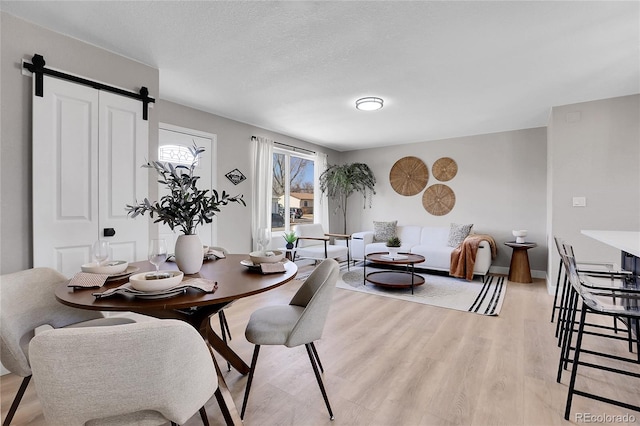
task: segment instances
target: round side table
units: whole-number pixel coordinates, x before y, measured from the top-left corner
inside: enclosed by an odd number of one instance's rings
[[[537,247],[537,244],[532,242],[519,243],[513,242],[505,242],[505,244],[513,249],[510,265],[508,279],[509,281],[523,283],[532,283],[533,281],[531,275],[530,267],[527,250]]]

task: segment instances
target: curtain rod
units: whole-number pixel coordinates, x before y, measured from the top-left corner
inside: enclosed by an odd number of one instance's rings
[[[316,152],[311,150],[290,145],[275,141],[274,140],[274,144],[279,145],[279,146],[288,148],[294,151],[298,151],[307,153],[312,154],[316,154]],[[252,135],[251,139],[253,140],[257,139],[257,137]]]
[[[35,74],[36,81],[35,88],[35,96],[43,97],[43,75],[49,75],[61,79],[89,86],[99,90],[102,90],[140,100],[143,104],[143,120],[148,120],[148,103],[155,103],[155,99],[148,96],[149,92],[146,87],[142,87],[138,93],[128,91],[101,83],[47,68],[44,67],[46,63],[42,55],[34,54],[31,64],[23,60],[23,67]]]

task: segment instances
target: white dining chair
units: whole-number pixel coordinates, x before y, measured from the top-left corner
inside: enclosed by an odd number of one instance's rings
[[[246,328],[245,335],[248,341],[255,344],[249,375],[244,396],[241,418],[244,418],[251,386],[261,345],[283,345],[290,348],[304,344],[331,419],[332,421],[334,417],[320,373],[324,371],[314,344],[315,341],[321,338],[339,273],[339,265],[334,259],[326,259],[316,268],[297,291],[288,305],[270,306],[259,309],[252,314]]]
[[[217,374],[209,348],[199,333],[187,323],[177,320],[158,320],[110,327],[87,327],[49,330],[34,336],[29,347],[35,385],[45,419],[49,424],[70,426],[141,425],[165,424],[170,421],[174,424],[183,424],[199,411],[205,425],[209,425],[203,405],[219,390]]]
[[[0,276],[0,291],[2,295],[0,313],[0,354],[4,368],[24,379],[4,420],[3,425],[10,425],[32,376],[28,347],[38,328],[45,325],[54,328],[89,326],[106,326],[136,322],[130,318],[116,317],[105,318],[101,312],[77,309],[64,305],[57,301],[54,295],[54,288],[68,279],[53,269],[40,267],[26,270]]]

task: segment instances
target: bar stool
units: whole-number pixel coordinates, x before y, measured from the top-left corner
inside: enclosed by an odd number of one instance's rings
[[[633,371],[610,367],[601,363],[593,363],[581,361],[580,356],[584,353],[608,359],[634,364],[640,364],[640,359],[632,359],[611,354],[583,348],[583,337],[586,333],[585,328],[587,314],[611,316],[623,319],[629,327],[635,327],[635,341],[640,346],[640,293],[637,288],[626,291],[618,289],[614,290],[596,289],[590,290],[584,286],[578,272],[576,263],[572,253],[565,249],[566,253],[565,258],[565,266],[573,292],[577,297],[574,304],[580,303],[581,307],[578,324],[576,345],[572,362],[572,368],[565,410],[565,420],[569,420],[573,396],[577,395],[633,410],[640,411],[640,406],[616,400],[592,393],[576,389],[576,380],[579,367],[586,367],[634,377],[640,379],[640,374]],[[571,334],[575,320],[575,310],[573,310],[571,326],[568,333]],[[602,335],[602,337],[617,339],[623,339],[614,335]],[[600,336],[601,334],[589,333]]]

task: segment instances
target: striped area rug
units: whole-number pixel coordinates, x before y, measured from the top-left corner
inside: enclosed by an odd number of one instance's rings
[[[411,294],[411,289],[378,287],[368,282],[364,286],[363,267],[351,267],[350,271],[342,269],[337,287],[345,289],[435,306],[470,312],[483,315],[498,315],[502,306],[505,297],[507,281],[504,276],[487,276],[485,284],[477,278],[473,282],[442,275],[418,274],[425,278],[425,283],[414,288],[414,294]],[[369,266],[366,272],[370,272]]]

